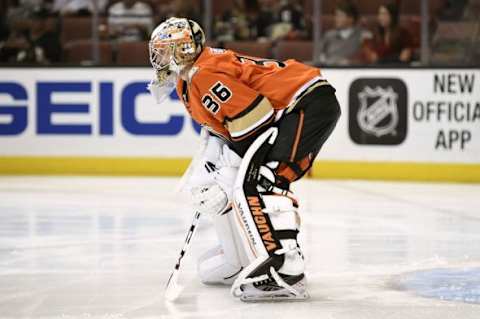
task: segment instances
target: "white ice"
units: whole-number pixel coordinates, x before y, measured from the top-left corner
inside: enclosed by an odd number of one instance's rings
[[[163,300],[164,285],[175,262],[193,215],[188,203],[173,192],[177,179],[159,178],[15,177],[0,177],[0,318],[247,318],[300,319],[304,318],[353,319],[480,318],[480,305],[420,297],[413,292],[399,289],[401,280],[413,271],[440,268],[480,267],[480,185],[307,180],[297,183],[295,190],[301,201],[302,229],[300,240],[305,254],[311,299],[304,303],[246,304],[232,298],[228,288],[203,286],[196,277],[195,258],[215,243],[214,231],[204,219],[183,262],[181,281],[186,287],[178,302],[170,305]]]

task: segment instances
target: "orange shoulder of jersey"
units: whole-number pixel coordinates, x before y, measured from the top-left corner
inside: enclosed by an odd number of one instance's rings
[[[198,107],[208,111],[209,115],[199,110],[192,110],[192,113],[203,114],[202,118],[197,120],[217,130],[220,124],[225,128],[233,141],[240,140],[252,134],[259,128],[272,122],[274,118],[274,111],[270,101],[255,90],[241,82],[235,75],[235,65],[231,65],[230,69],[214,67],[211,63],[196,63],[197,70],[191,80],[189,93],[190,95],[190,101],[199,101],[199,103],[191,103],[192,108]],[[230,64],[224,60],[225,64]]]
[[[196,121],[208,126],[235,141],[243,139],[274,120],[275,112],[292,106],[303,91],[314,88],[316,82],[323,83],[319,69],[298,62],[294,60],[280,61],[252,57],[240,55],[232,51],[207,47],[202,52],[194,64],[190,77],[188,88],[189,102],[187,107]]]

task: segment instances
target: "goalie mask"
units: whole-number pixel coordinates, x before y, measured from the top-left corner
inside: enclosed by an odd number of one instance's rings
[[[204,47],[205,41],[205,37],[202,29],[196,22],[183,18],[178,18],[172,17],[162,23],[153,30],[149,46],[150,60],[152,65],[157,73],[158,80],[161,82],[167,78],[172,72],[178,75],[184,67],[193,63]]]
[[[173,17],[168,19],[155,28],[151,35],[151,39],[149,43],[149,49],[150,61],[156,73],[156,78],[152,80],[148,88],[158,104],[160,103],[173,91],[177,77],[184,68],[192,64],[203,49],[205,42],[205,37],[202,29],[195,21],[184,18]]]

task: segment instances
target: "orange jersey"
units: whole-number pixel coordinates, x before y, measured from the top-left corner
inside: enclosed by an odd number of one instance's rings
[[[190,72],[188,81],[179,80],[177,87],[177,92],[191,115],[199,124],[206,126],[216,133],[232,141],[239,141],[255,133],[256,130],[271,123],[280,117],[284,109],[294,104],[299,95],[303,95],[306,90],[315,83],[326,82],[321,77],[319,69],[300,63],[294,60],[280,61],[243,56],[232,51],[206,47],[195,62]]]

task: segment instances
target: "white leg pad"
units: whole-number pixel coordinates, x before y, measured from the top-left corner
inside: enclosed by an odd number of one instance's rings
[[[268,214],[273,227],[276,231],[283,230],[298,230],[299,226],[299,219],[297,209],[290,198],[285,196],[271,195],[263,195],[262,198],[265,204],[264,212]],[[279,270],[282,274],[291,275],[297,275],[304,272],[304,261],[302,256],[297,247],[297,241],[294,239],[282,239],[280,242],[282,246],[282,250],[285,250],[285,260],[283,265]]]
[[[249,261],[244,251],[238,231],[233,210],[231,210],[225,214],[216,216],[214,219],[214,224],[217,235],[219,242],[223,249],[225,256],[226,260],[235,265],[242,266],[248,265]]]
[[[226,259],[222,249],[220,245],[219,245],[207,251],[198,261],[198,272],[201,282],[208,285],[215,285],[220,284],[231,285],[234,281],[239,272],[243,268],[239,268],[238,265],[233,265],[229,263]]]
[[[292,200],[286,196],[272,195],[263,195],[262,198],[264,202],[265,206],[264,212],[268,214],[271,220],[273,226],[275,230],[298,230],[299,224],[299,219],[297,209],[293,204]]]
[[[198,271],[201,281],[206,284],[225,284],[230,285],[235,280],[236,276],[244,266],[249,264],[243,248],[241,245],[239,236],[233,223],[233,210],[223,215],[217,215],[214,219],[214,224],[217,235],[219,241],[219,245],[209,250],[198,259]]]

